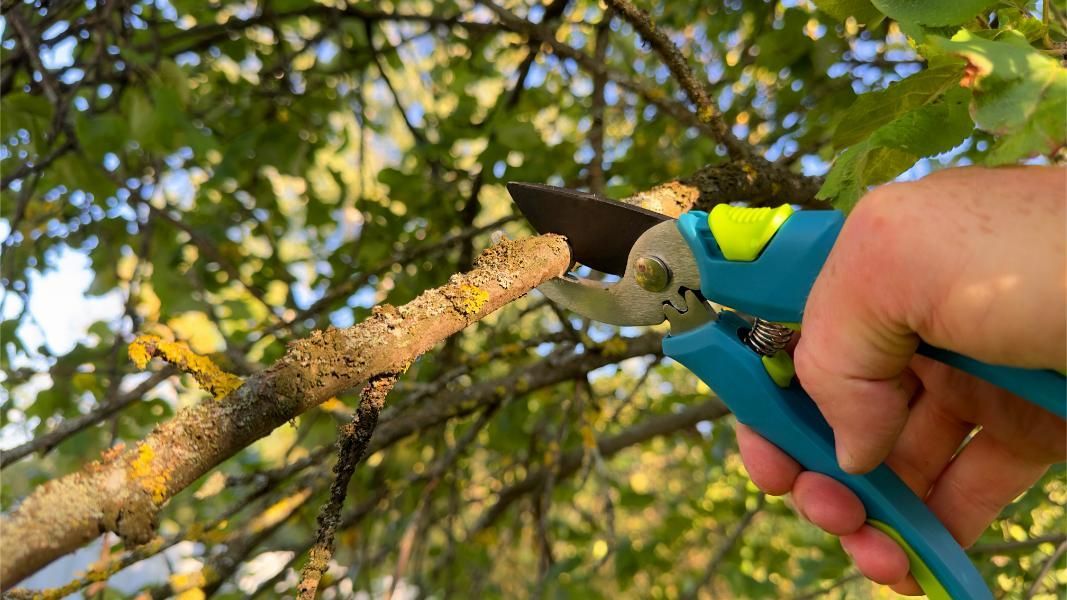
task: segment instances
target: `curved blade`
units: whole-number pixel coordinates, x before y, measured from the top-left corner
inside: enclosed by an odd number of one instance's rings
[[[539,233],[556,233],[567,237],[576,261],[599,271],[621,276],[625,270],[629,252],[643,233],[652,227],[670,219],[664,215],[634,206],[617,202],[579,191],[540,184],[508,182],[507,189],[526,218]]]
[[[546,282],[538,287],[547,297],[565,307],[593,320],[616,325],[652,325],[664,321],[669,314],[664,310],[669,306],[674,309],[674,314],[684,313],[694,308],[685,295],[688,290],[700,290],[699,270],[687,243],[673,222],[666,222],[653,227],[638,239],[629,255],[624,275],[618,282],[608,284],[579,278],[570,274]],[[656,257],[668,266],[669,274],[668,284],[659,292],[648,291],[639,285],[636,278],[638,260],[645,257]]]

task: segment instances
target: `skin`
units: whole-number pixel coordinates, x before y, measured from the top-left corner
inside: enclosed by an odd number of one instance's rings
[[[810,294],[803,320],[803,334],[793,354],[798,378],[834,431],[839,463],[846,472],[865,473],[884,460],[928,505],[964,547],[972,545],[1005,506],[1040,478],[1050,465],[1067,458],[1064,420],[988,383],[915,354],[919,339],[987,362],[1035,368],[1062,369],[1067,363],[1067,231],[1067,169],[1048,167],[986,169],[969,167],[941,171],[915,182],[889,184],[871,191],[854,209]],[[839,539],[864,575],[903,594],[920,594],[902,550],[885,535],[865,524],[865,509],[852,492],[827,476],[803,470],[792,458],[740,423],[737,432],[742,457],[753,482],[770,495],[790,494],[800,515]],[[979,431],[960,448],[977,426]]]

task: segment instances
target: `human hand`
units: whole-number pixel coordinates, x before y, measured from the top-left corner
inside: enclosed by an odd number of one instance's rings
[[[884,460],[945,524],[949,532],[965,547],[973,543],[1007,504],[1037,481],[1051,464],[1065,460],[1065,422],[1052,414],[980,379],[915,354],[919,340],[987,362],[1024,367],[1062,369],[1067,362],[1067,271],[1064,229],[1067,208],[1067,170],[1051,166],[994,169],[962,168],[941,171],[918,181],[886,185],[870,192],[851,214],[809,296],[794,357],[798,378],[834,431],[838,461],[845,472],[865,473]],[[907,556],[888,536],[867,525],[863,505],[848,488],[825,475],[804,471],[792,458],[740,423],[737,432],[742,458],[754,483],[770,495],[790,493],[800,515],[835,536],[865,576],[904,594],[922,593],[908,573]],[[960,449],[977,425],[980,430]]]

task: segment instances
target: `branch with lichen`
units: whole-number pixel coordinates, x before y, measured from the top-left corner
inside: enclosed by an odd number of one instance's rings
[[[328,501],[321,508],[317,519],[318,527],[315,543],[311,549],[301,575],[298,591],[300,600],[314,600],[320,579],[329,567],[329,562],[333,555],[335,534],[341,519],[341,512],[347,493],[348,485],[357,465],[365,456],[386,397],[393,387],[397,378],[397,373],[386,373],[371,378],[361,393],[359,406],[352,420],[341,428],[337,442],[338,458],[333,470],[335,477],[330,489]]]
[[[141,335],[128,346],[128,354],[132,362],[140,369],[145,369],[152,358],[159,358],[173,365],[182,371],[191,375],[200,387],[211,393],[216,400],[221,400],[242,385],[241,378],[224,371],[208,358],[194,353],[185,343],[167,341],[155,335]]]
[[[691,175],[661,184],[623,199],[622,202],[633,204],[676,218],[689,210],[699,210],[710,211],[716,204],[742,202],[755,206],[774,206],[784,203],[794,204],[809,208],[828,208],[830,204],[814,199],[823,179],[795,174],[782,166],[759,157],[751,157],[743,160],[704,167]]]
[[[354,327],[313,332],[309,337],[289,344],[286,354],[271,367],[252,376],[221,400],[205,401],[183,410],[130,448],[116,448],[76,472],[43,484],[0,521],[0,538],[20,540],[20,544],[6,547],[0,559],[0,587],[6,589],[57,558],[78,548],[109,530],[119,535],[129,547],[153,540],[159,510],[165,502],[215,466],[305,411],[367,380],[373,374],[399,370],[442,340],[567,270],[571,255],[562,236],[542,236],[496,244],[482,254],[470,272],[454,275],[444,286],[426,291],[403,307],[378,306],[370,318]]]

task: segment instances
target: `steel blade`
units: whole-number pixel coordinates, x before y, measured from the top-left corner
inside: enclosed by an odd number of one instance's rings
[[[670,219],[662,214],[579,191],[540,184],[509,182],[507,189],[527,220],[540,233],[556,233],[567,237],[576,261],[599,271],[621,276],[625,271],[628,254],[640,236],[651,227]]]

